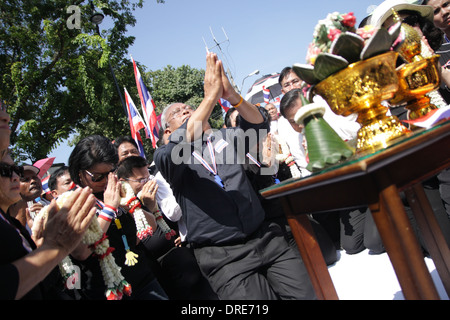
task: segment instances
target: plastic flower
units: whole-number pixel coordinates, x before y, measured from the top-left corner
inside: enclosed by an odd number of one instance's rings
[[[372,25],[367,25],[363,27],[356,30],[356,34],[357,34],[363,38],[365,40],[367,40],[371,38],[376,31],[377,29]]]
[[[307,63],[314,65],[317,57],[322,51],[321,49],[317,47],[312,43],[309,44],[307,55],[306,58]]]
[[[313,40],[311,44],[309,49],[310,55],[308,53],[307,57],[311,57],[311,59],[307,58],[307,60],[315,61],[314,57],[323,52],[329,52],[329,51],[334,40],[341,34],[345,32],[354,32],[355,30],[356,18],[352,12],[344,14],[341,14],[337,12],[334,12],[327,15],[326,19],[320,20],[314,29],[313,36]]]
[[[353,28],[356,24],[356,17],[355,17],[353,12],[351,12],[349,13],[345,14],[341,17],[343,18],[342,22],[342,25],[349,28]]]
[[[332,42],[343,32],[340,30],[335,28],[331,28],[329,31],[328,36],[327,36],[330,41]]]

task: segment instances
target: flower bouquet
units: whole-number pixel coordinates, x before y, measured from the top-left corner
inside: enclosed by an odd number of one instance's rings
[[[359,29],[355,29],[356,19],[352,12],[344,14],[335,12],[328,15],[326,19],[319,21],[314,30],[313,39],[309,46],[306,60],[308,64],[294,64],[293,68],[300,78],[312,86],[352,64],[361,60],[365,60],[390,50],[392,46],[399,36],[401,28],[401,22],[394,25],[389,31],[383,28],[376,29],[372,26],[367,26]]]
[[[315,29],[313,42],[310,46],[306,64],[294,64],[293,69],[300,78],[310,85],[309,95],[317,94],[323,97],[336,115],[348,116],[354,113],[358,114],[357,122],[361,125],[358,135],[357,148],[358,153],[377,150],[387,146],[388,142],[403,135],[410,131],[394,116],[387,115],[388,109],[380,103],[392,98],[399,88],[396,64],[399,54],[392,50],[394,43],[398,47],[402,23],[398,22],[388,29],[368,26],[355,30],[355,20],[352,13],[344,14],[334,13],[328,15],[326,19],[319,22]]]

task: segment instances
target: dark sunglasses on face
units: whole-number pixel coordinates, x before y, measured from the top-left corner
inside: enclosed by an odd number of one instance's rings
[[[13,172],[15,172],[19,177],[23,177],[24,171],[24,170],[23,166],[12,165],[4,163],[0,163],[0,176],[8,178],[12,178]]]
[[[84,170],[90,177],[92,182],[99,182],[106,178],[109,174],[110,173],[115,171],[116,170],[115,168],[110,171],[106,173],[98,174],[94,174],[88,171],[89,170]]]

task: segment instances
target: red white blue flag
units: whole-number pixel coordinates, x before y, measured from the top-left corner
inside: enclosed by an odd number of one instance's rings
[[[146,136],[152,140],[153,148],[156,148],[156,143],[158,140],[157,117],[156,116],[156,107],[154,102],[147,88],[144,83],[136,64],[133,58],[131,57],[133,64],[136,82],[143,112],[143,117],[145,122]]]
[[[42,186],[44,193],[50,193],[51,190],[50,189],[48,184],[50,176],[50,174],[45,177],[41,179]]]
[[[138,130],[145,129],[145,125],[143,120],[139,113],[126,88],[124,88],[125,93],[125,97],[130,128],[132,138],[136,141],[141,156],[145,158],[145,155],[141,136]]]
[[[269,89],[264,86],[263,87],[263,91],[264,101],[267,105],[269,103],[270,99],[270,89]]]

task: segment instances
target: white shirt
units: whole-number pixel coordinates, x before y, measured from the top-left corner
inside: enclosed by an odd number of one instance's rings
[[[156,199],[159,207],[163,213],[169,220],[174,222],[178,222],[179,234],[180,234],[181,242],[185,240],[187,232],[185,223],[182,215],[182,211],[175,198],[172,189],[168,183],[161,174],[159,171],[155,176],[158,186],[158,190],[156,194]]]
[[[306,152],[302,145],[303,139],[303,134],[298,132],[294,130],[288,120],[282,116],[280,116],[277,122],[278,128],[278,134],[287,144],[289,148],[291,153],[295,160],[297,165],[301,168],[302,176],[310,175],[310,172],[305,169],[308,163],[306,160]]]
[[[353,114],[346,117],[338,115],[332,111],[327,102],[320,96],[316,95],[313,99],[314,103],[323,104],[325,107],[325,113],[322,117],[344,141],[352,141],[357,139],[357,133],[360,128],[360,124],[356,121],[358,114]]]

